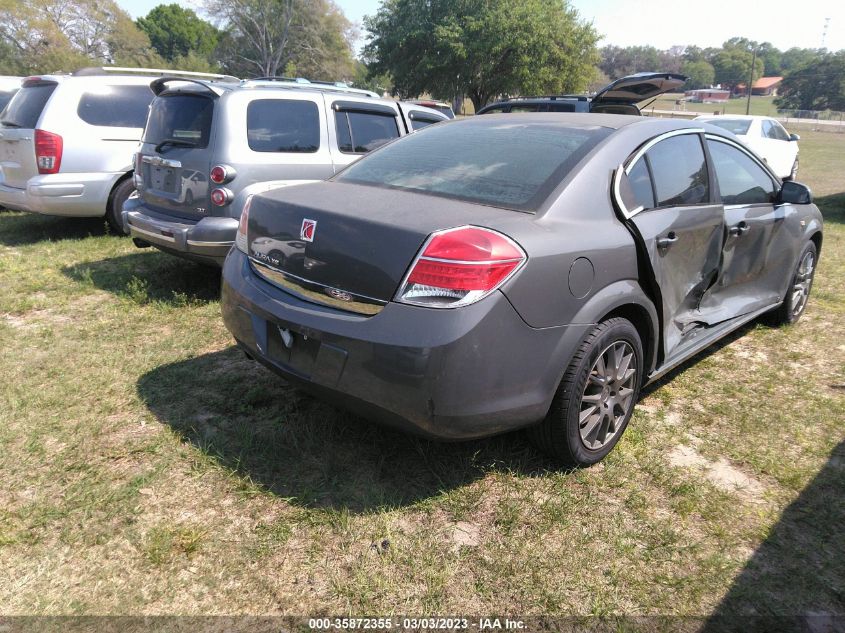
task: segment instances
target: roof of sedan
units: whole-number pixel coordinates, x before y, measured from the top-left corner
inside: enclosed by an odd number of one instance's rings
[[[665,125],[671,121],[679,128],[700,126],[688,121],[677,119],[661,119],[642,116],[611,114],[585,113],[506,113],[504,114],[486,114],[482,116],[463,119],[492,125],[506,121],[512,123],[540,123],[548,125],[559,125],[563,127],[601,127],[613,129],[619,129],[634,124],[654,125],[659,124]]]

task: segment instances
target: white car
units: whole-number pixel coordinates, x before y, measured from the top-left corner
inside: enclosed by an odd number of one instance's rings
[[[706,115],[695,118],[728,130],[734,134],[764,160],[778,176],[785,180],[792,180],[796,179],[799,163],[799,150],[797,141],[801,138],[796,134],[789,134],[777,120],[769,117],[752,115],[724,115],[714,116]]]

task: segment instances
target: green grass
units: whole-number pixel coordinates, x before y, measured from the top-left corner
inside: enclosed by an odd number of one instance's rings
[[[845,135],[802,130],[800,179],[811,185],[828,220],[820,267],[808,311],[798,325],[780,330],[752,324],[647,391],[622,442],[600,467],[565,472],[535,453],[520,434],[461,444],[435,444],[376,427],[297,391],[239,354],[220,320],[217,273],[156,252],[136,250],[128,239],[108,235],[102,223],[0,212],[0,613],[8,614],[234,614],[396,614],[455,613],[674,615],[843,613],[845,435]],[[740,490],[725,484],[725,472],[744,475],[753,485]],[[692,454],[700,466],[677,459]]]

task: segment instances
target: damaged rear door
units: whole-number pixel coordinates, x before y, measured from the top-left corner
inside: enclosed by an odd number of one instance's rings
[[[712,186],[699,129],[690,129],[664,135],[648,143],[632,156],[625,167],[617,170],[616,179],[617,200],[629,228],[637,240],[641,256],[662,305],[663,353],[666,360],[679,352],[701,326],[709,325],[711,321],[700,309],[702,300],[718,278],[725,231],[724,212],[721,203],[713,202]]]

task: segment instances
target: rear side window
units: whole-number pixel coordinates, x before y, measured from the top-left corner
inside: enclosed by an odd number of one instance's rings
[[[708,140],[708,146],[718,182],[723,204],[732,205],[769,204],[774,200],[778,187],[764,169],[742,151],[723,142]]]
[[[423,133],[410,135],[377,151],[353,164],[337,176],[336,180],[425,193],[503,208],[530,211],[536,210],[586,154],[612,131],[606,128],[596,127],[577,128],[533,123],[525,125],[518,116],[489,125],[490,117],[480,117],[455,124],[433,126]]]
[[[635,199],[636,206],[641,206],[644,210],[654,208],[655,204],[654,194],[646,160],[639,160],[633,167],[628,175],[628,179]]]
[[[399,131],[394,117],[375,113],[347,111],[339,111],[335,113],[335,118],[339,149],[345,153],[365,153],[371,151],[395,138],[399,138]]]
[[[709,202],[709,180],[706,162],[701,142],[697,134],[683,134],[660,141],[646,153],[654,184],[656,206],[674,206],[702,204]]]
[[[57,86],[56,82],[49,82],[23,86],[11,100],[4,111],[0,123],[12,127],[31,129],[36,127],[44,107]]]
[[[147,143],[158,144],[166,140],[181,141],[193,147],[204,148],[208,145],[214,108],[215,100],[205,96],[181,94],[175,94],[158,97],[152,103],[143,141]]]
[[[257,152],[275,152],[312,153],[318,151],[320,143],[319,111],[317,105],[310,101],[271,99],[252,100],[247,109],[247,138],[250,149]]]
[[[77,109],[78,116],[85,122],[91,125],[109,127],[143,128],[146,122],[150,103],[155,96],[147,85],[115,85],[113,86],[104,86],[83,93]]]

